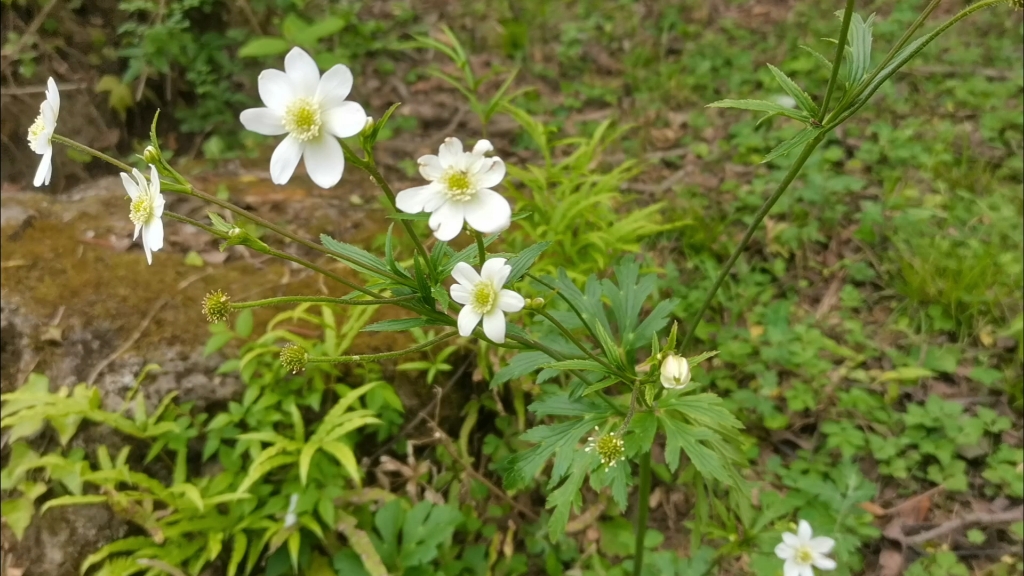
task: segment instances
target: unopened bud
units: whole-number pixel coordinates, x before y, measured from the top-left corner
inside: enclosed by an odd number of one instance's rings
[[[225,321],[231,313],[231,307],[229,303],[230,297],[220,290],[216,290],[207,294],[203,301],[202,310],[207,319],[211,323],[217,323]]]
[[[235,226],[228,231],[226,241],[221,247],[222,252],[227,246],[242,245],[263,253],[268,253],[269,247],[263,242],[241,227]]]
[[[160,155],[156,148],[152,146],[147,146],[144,151],[142,156],[145,161],[149,164],[156,165],[160,160]]]
[[[538,310],[542,309],[545,305],[545,299],[538,297],[531,299],[527,299],[525,303],[525,308],[532,310]]]
[[[660,370],[660,379],[663,386],[670,389],[680,389],[686,386],[689,382],[691,376],[688,361],[684,357],[673,354],[668,354],[663,361]]]
[[[366,122],[362,131],[363,135],[369,136],[372,132],[375,124],[372,116],[367,116]]]
[[[301,347],[295,344],[288,344],[280,351],[280,360],[283,366],[293,374],[296,374],[304,370],[309,358],[308,353]]]

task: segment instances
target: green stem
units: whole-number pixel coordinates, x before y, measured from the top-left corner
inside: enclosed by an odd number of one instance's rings
[[[911,38],[916,33],[938,6],[942,0],[932,0],[925,9],[892,47],[874,71],[862,85],[867,86],[877,77],[878,73],[886,67]],[[852,100],[859,96],[859,92],[851,97]]]
[[[616,374],[620,379],[629,380],[628,376],[622,374],[611,365],[603,358],[596,355],[592,352],[574,335],[550,313],[542,309],[535,310],[535,312],[541,315],[557,328],[561,333],[586,355],[596,362],[600,364],[609,371]]]
[[[854,7],[854,0],[847,0],[840,31],[839,37],[833,62],[831,74],[823,101],[818,114],[818,121],[820,122],[824,119],[836,86],[846,47],[849,29]]]
[[[218,238],[226,239],[227,235],[223,232],[203,223],[193,219],[173,212],[165,211],[162,215],[168,218],[174,220],[197,227]]]
[[[707,295],[692,322],[678,350],[685,350],[689,342],[720,287],[764,218],[793,181],[811,154],[827,134],[829,130],[823,130],[806,144],[798,158],[794,162],[787,173],[774,192],[765,202],[755,215],[739,244],[735,249],[719,274],[712,288]]]
[[[642,572],[644,556],[644,544],[648,521],[651,486],[651,453],[649,449],[640,456],[639,467],[638,507],[636,529],[635,550],[633,570],[633,576],[640,576]]]
[[[347,145],[342,142],[346,155],[360,168],[364,170],[384,193],[393,209],[397,212],[396,195],[379,171],[372,153],[368,153],[367,158],[363,160],[359,159]],[[407,234],[413,241],[417,251],[423,259],[432,279],[436,274],[430,258],[426,249],[408,220],[402,219],[400,221]]]
[[[583,315],[577,307],[554,286],[540,278],[528,272],[525,277],[527,277],[552,291],[565,302],[580,320],[583,325],[594,339],[600,343],[600,339],[595,332],[591,328],[589,323],[585,320]]]
[[[399,297],[374,299],[341,298],[322,296],[288,296],[241,302],[233,302],[228,305],[234,310],[274,306],[285,304],[321,303],[341,305],[370,306],[403,302],[416,299],[418,295],[407,295]]]
[[[384,353],[364,355],[359,355],[332,357],[308,357],[308,363],[330,363],[334,364],[343,363],[348,363],[365,362],[389,359],[399,357],[411,353],[427,349],[439,343],[449,339],[457,335],[457,331],[449,331],[429,340],[411,347],[402,350]]]
[[[475,238],[478,254],[478,261],[481,268],[482,268],[486,261],[486,250],[483,235],[479,232],[473,229],[473,234]]]
[[[357,291],[379,300],[386,298],[378,293],[365,287],[358,285],[311,262],[284,252],[270,248],[264,252],[268,255],[296,263],[350,288]]]
[[[60,143],[113,165],[130,174],[134,168],[101,152],[70,139],[57,134],[53,134],[50,140]]]

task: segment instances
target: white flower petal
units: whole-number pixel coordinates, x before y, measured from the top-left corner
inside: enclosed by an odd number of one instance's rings
[[[165,200],[163,195],[159,193],[150,193],[153,194],[153,210],[154,216],[158,218],[161,217],[164,211],[165,204]]]
[[[418,159],[419,170],[424,179],[431,181],[437,180],[444,174],[445,168],[441,163],[438,156],[434,155],[424,155]]]
[[[794,534],[789,532],[782,533],[783,542],[794,549],[801,547],[803,542],[798,536]]]
[[[283,134],[287,132],[283,124],[281,114],[269,108],[253,108],[242,111],[239,118],[244,127],[248,130],[262,135],[273,136]]]
[[[143,228],[141,224],[136,224],[134,230],[133,241],[137,240],[142,229]]]
[[[345,65],[337,64],[324,73],[320,79],[315,94],[315,99],[325,109],[336,106],[344,102],[351,91],[353,84],[353,76],[351,70]]]
[[[424,212],[433,212],[437,210],[449,200],[443,189],[438,183],[434,182],[432,185],[436,193],[429,195],[426,199],[423,209]]]
[[[328,132],[339,138],[346,138],[360,133],[366,125],[367,116],[362,106],[356,102],[344,101],[333,107],[325,109],[322,114],[323,123]]]
[[[508,201],[495,191],[488,189],[481,189],[468,201],[463,204],[465,208],[464,212],[466,221],[477,231],[488,234],[492,234],[506,230],[511,224],[511,207]]]
[[[504,285],[505,281],[510,273],[511,267],[507,265],[507,260],[504,258],[497,257],[486,260],[481,268],[480,275],[482,279],[491,282],[497,289]]]
[[[813,533],[811,525],[805,520],[800,520],[798,524],[798,528],[797,535],[801,542],[805,543],[810,541],[813,537]]]
[[[258,89],[260,97],[265,106],[279,113],[283,113],[285,109],[295,97],[288,75],[279,70],[269,69],[261,72],[258,78]]]
[[[472,295],[472,290],[461,284],[457,283],[451,286],[450,290],[451,298],[456,302],[463,305],[468,304]]]
[[[286,55],[284,63],[286,73],[292,84],[293,92],[296,97],[304,97],[311,98],[315,96],[320,82],[320,73],[317,64],[309,54],[300,48],[295,47]]]
[[[813,560],[813,565],[819,569],[829,571],[834,570],[837,566],[837,564],[834,560],[823,555],[816,555]]]
[[[779,543],[775,548],[775,553],[778,558],[785,560],[792,558],[795,554],[795,550],[791,547],[784,543]]]
[[[492,145],[489,141],[485,139],[481,139],[476,142],[472,151],[473,155],[479,155],[481,156],[488,152],[490,152],[494,149]]]
[[[135,168],[132,169],[132,174],[138,186],[140,193],[144,193],[148,192],[149,186],[145,178],[139,170]]]
[[[60,104],[60,98],[58,89],[54,80],[51,76],[47,81],[46,100],[52,108],[55,117],[59,114]]]
[[[446,167],[457,167],[456,165],[462,162],[463,146],[460,140],[454,137],[448,137],[440,147],[438,156],[441,164]]]
[[[410,188],[399,192],[396,197],[396,207],[401,211],[407,213],[416,213],[423,212],[426,204],[431,200],[439,196],[443,201],[445,198],[441,189],[434,184],[427,184],[427,185]]]
[[[798,564],[794,559],[790,558],[790,559],[785,560],[783,567],[783,572],[784,576],[801,576],[802,572],[802,565]]]
[[[154,195],[159,194],[160,190],[160,182],[159,173],[157,168],[154,164],[150,164],[150,190]]]
[[[461,285],[471,290],[477,283],[481,281],[481,277],[472,266],[465,262],[458,262],[452,270],[452,278]]]
[[[326,189],[334,186],[340,181],[344,168],[344,153],[338,140],[328,135],[322,135],[320,138],[306,142],[303,153],[305,164],[309,177],[319,186]]]
[[[33,180],[33,185],[39,187],[48,184],[50,179],[52,160],[52,148],[43,153],[38,167]]]
[[[155,252],[160,250],[163,246],[164,230],[161,218],[153,218],[150,222],[143,226],[143,233],[146,244],[151,251]]]
[[[831,552],[835,545],[835,540],[829,537],[820,536],[822,537],[816,537],[810,540],[807,544],[810,549],[819,554],[827,554]]]
[[[147,259],[147,262],[150,266],[152,263],[152,251],[148,243],[148,235],[146,232],[145,227],[143,227],[142,234],[142,242],[145,254]]]
[[[814,571],[812,565],[799,565],[799,570],[798,574],[801,576],[815,576]]]
[[[427,223],[433,231],[436,238],[443,241],[449,241],[457,236],[462,229],[464,221],[464,204],[455,202],[446,202],[434,211]]]
[[[517,312],[523,309],[525,305],[525,298],[513,290],[504,289],[499,292],[497,306],[504,312],[508,313]]]
[[[506,331],[506,322],[504,314],[497,306],[483,316],[483,327],[485,335],[494,342],[499,344],[504,343]]]
[[[274,183],[279,185],[286,184],[291,177],[298,163],[302,156],[303,148],[303,143],[289,135],[278,145],[271,157],[270,168],[271,178]]]
[[[506,173],[506,168],[504,162],[499,158],[487,158],[476,167],[475,184],[481,188],[491,188],[499,184],[503,179]]]
[[[459,313],[457,322],[460,335],[464,337],[470,336],[478,323],[480,322],[482,315],[469,306],[464,306]]]

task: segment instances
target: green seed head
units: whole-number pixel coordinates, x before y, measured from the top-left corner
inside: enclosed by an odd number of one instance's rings
[[[295,344],[288,344],[281,350],[280,359],[283,366],[292,373],[296,374],[304,370],[309,358],[308,353],[301,347]]]
[[[230,298],[220,290],[216,290],[207,294],[204,299],[202,307],[203,313],[210,323],[215,323],[224,322],[229,316],[231,311],[231,307],[229,303]]]
[[[625,459],[624,442],[620,434],[614,432],[602,435],[592,436],[589,440],[585,450],[589,452],[593,451],[597,453],[601,460],[602,465],[609,468],[615,465],[620,461]]]

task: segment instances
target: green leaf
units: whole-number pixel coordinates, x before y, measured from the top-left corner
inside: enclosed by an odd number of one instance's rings
[[[21,540],[24,534],[31,522],[34,514],[34,504],[32,499],[25,497],[7,499],[0,504],[0,514],[14,533],[17,539]]]
[[[659,423],[666,435],[665,460],[671,471],[675,472],[679,465],[680,449],[684,452],[701,475],[714,478],[726,484],[734,487],[738,485],[735,473],[727,469],[720,456],[714,451],[701,443],[701,441],[712,441],[718,438],[717,434],[709,430],[693,427],[667,416],[658,416]]]
[[[544,395],[529,406],[529,411],[535,414],[539,417],[554,416],[608,416],[612,415],[612,410],[607,404],[584,398],[570,398],[564,393]]]
[[[548,368],[560,370],[577,370],[594,371],[612,375],[616,374],[596,361],[584,359],[573,359],[569,360],[559,361],[544,365],[543,368]]]
[[[322,449],[332,455],[343,467],[354,482],[357,487],[361,487],[361,478],[357,461],[354,454],[349,446],[341,442],[336,441],[323,444]]]
[[[316,42],[326,37],[337,33],[344,29],[347,23],[343,19],[336,17],[325,17],[318,20],[303,31],[303,35],[305,40],[311,43]]]
[[[338,509],[338,519],[337,528],[348,540],[349,544],[361,560],[364,567],[370,576],[388,576],[388,572],[382,559],[369,536],[357,527],[357,519]],[[389,506],[385,505],[378,513],[378,517]],[[338,567],[338,556],[334,560],[336,570]],[[400,511],[401,503],[394,501]],[[349,573],[339,570],[339,574],[347,574]]]
[[[299,460],[299,465],[300,481],[303,487],[306,485],[309,470],[312,459],[316,452],[320,447],[318,443],[312,443],[304,445],[300,453]]]
[[[210,355],[222,348],[236,336],[230,332],[222,332],[212,335],[204,347],[203,356],[205,357]]]
[[[248,539],[244,531],[238,531],[233,538],[231,553],[227,566],[227,576],[235,576],[241,563],[244,558],[248,544]]]
[[[832,66],[832,62],[826,57],[817,51],[809,47],[804,45],[798,46],[809,53],[813,56],[825,67],[826,71],[831,72]]]
[[[806,127],[788,140],[780,144],[762,159],[761,163],[766,163],[774,159],[785,155],[797,148],[801,147],[809,142],[821,132],[821,128]]]
[[[367,326],[362,329],[363,332],[380,332],[403,331],[429,326],[442,326],[445,325],[436,320],[424,318],[407,318],[405,319],[394,319],[382,321]]]
[[[254,38],[248,41],[238,49],[238,56],[245,58],[256,58],[280,55],[285,53],[292,47],[291,43],[282,38],[266,36]]]
[[[741,100],[725,99],[706,105],[706,107],[719,108],[730,108],[756,111],[781,115],[806,123],[810,122],[812,118],[804,112],[791,109],[769,101],[747,99]]]
[[[379,276],[383,272],[387,272],[387,265],[384,261],[370,253],[362,249],[347,243],[336,240],[326,234],[322,234],[320,238],[323,245],[327,248],[346,257],[348,259],[335,258],[358,270]]]
[[[248,338],[252,333],[254,322],[253,313],[251,309],[246,309],[239,312],[235,322],[235,331],[241,338]]]
[[[44,514],[47,511],[52,508],[67,506],[76,506],[90,504],[106,503],[109,499],[103,495],[79,495],[77,496],[63,496],[51,499],[45,502],[40,510],[40,514]],[[8,516],[5,511],[4,516]]]
[[[514,256],[508,259],[507,265],[511,266],[511,272],[505,285],[511,285],[527,273],[529,269],[544,250],[546,250],[552,243],[548,241],[544,241],[533,245],[524,249]]]
[[[857,85],[865,76],[870,66],[872,43],[872,25],[874,18],[874,13],[865,20],[858,14],[854,13],[850,21],[849,38],[849,45],[851,52],[847,79],[851,86]]]
[[[80,568],[80,574],[85,574],[90,567],[104,560],[113,554],[117,554],[139,550],[148,546],[152,546],[156,543],[149,537],[135,536],[120,539],[104,546],[95,552],[85,558]]]
[[[719,354],[719,350],[714,350],[701,353],[693,357],[688,358],[687,361],[690,367],[694,366]]]
[[[566,453],[573,453],[582,435],[592,431],[603,417],[588,416],[581,419],[534,427],[523,434],[520,438],[525,441],[538,443],[536,445],[513,455],[508,459],[504,480],[506,487],[510,489],[516,489],[524,487],[534,478],[546,462],[559,450],[567,448]]]
[[[521,377],[534,371],[539,369],[546,364],[550,363],[553,359],[545,353],[537,351],[531,351],[527,352],[522,352],[513,357],[506,366],[503,367],[494,374],[490,384],[491,389],[513,379]]]
[[[551,492],[547,498],[546,507],[553,509],[548,524],[548,534],[551,541],[556,542],[564,535],[566,525],[573,510],[580,507],[582,500],[582,486],[587,474],[598,461],[596,454],[580,450],[571,450],[568,456],[572,459],[568,474],[560,486]]]
[[[791,79],[783,72],[771,64],[767,64],[770,70],[783,89],[796,101],[799,107],[813,117],[818,114],[818,108],[809,95],[805,92]]]

